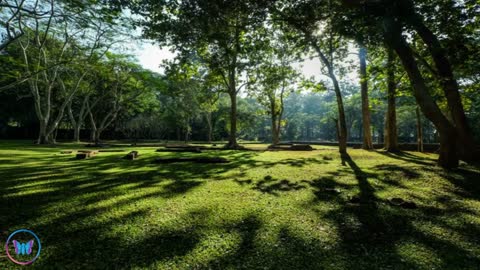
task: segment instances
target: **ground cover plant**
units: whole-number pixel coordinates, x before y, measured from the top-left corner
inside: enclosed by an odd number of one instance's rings
[[[2,240],[14,228],[30,228],[38,234],[44,247],[40,258],[30,268],[35,269],[478,269],[480,262],[480,191],[476,184],[480,176],[480,169],[462,163],[459,169],[447,171],[435,166],[437,155],[408,152],[393,154],[382,151],[349,150],[349,158],[342,159],[335,148],[317,146],[315,151],[210,151],[202,153],[178,153],[154,152],[158,147],[137,148],[140,157],[136,160],[123,160],[124,152],[102,152],[90,159],[76,161],[73,154],[60,154],[62,150],[86,149],[79,144],[60,144],[56,146],[37,146],[24,142],[1,142],[0,147],[0,228]],[[153,164],[153,160],[159,157],[196,157],[201,156],[224,157],[231,161],[227,164],[201,164],[187,163]],[[408,209],[389,203],[393,197],[416,203],[415,209]],[[2,256],[0,262],[1,269],[21,269]]]

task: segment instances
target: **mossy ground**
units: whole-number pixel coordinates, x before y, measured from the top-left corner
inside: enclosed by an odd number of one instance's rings
[[[480,169],[464,164],[459,169],[448,172],[435,166],[436,155],[405,152],[399,154],[349,149],[350,159],[341,159],[335,148],[319,147],[311,152],[210,151],[203,153],[156,153],[154,148],[125,148],[138,150],[141,156],[135,162],[121,159],[125,153],[102,153],[88,160],[75,160],[72,155],[61,155],[61,150],[82,148],[73,144],[61,144],[55,147],[34,146],[25,142],[2,142],[0,147],[0,235],[3,245],[10,232],[24,227],[35,231],[42,241],[42,254],[30,269],[480,269]],[[221,156],[231,160],[230,164],[194,164],[190,163],[152,164],[155,158],[169,156]],[[390,205],[387,200],[394,197],[416,202],[418,209],[405,209]],[[8,260],[2,250],[0,254],[0,269],[22,269]],[[349,202],[351,196],[360,197],[361,204]]]

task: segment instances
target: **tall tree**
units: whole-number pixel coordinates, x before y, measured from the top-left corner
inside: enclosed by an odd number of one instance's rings
[[[413,93],[424,115],[434,124],[438,131],[440,136],[440,156],[438,162],[440,166],[447,168],[457,167],[459,163],[457,152],[457,134],[456,127],[450,123],[446,116],[441,111],[435,101],[430,94],[424,78],[422,75],[412,49],[403,33],[405,25],[405,3],[396,1],[375,1],[343,0],[342,2],[347,6],[355,8],[355,14],[349,14],[348,19],[364,28],[369,29],[368,33],[380,33],[386,41],[388,47],[392,48],[398,56],[411,82],[413,89]]]
[[[373,149],[372,136],[371,137],[370,112],[368,94],[368,88],[367,65],[366,61],[367,57],[367,50],[364,45],[360,44],[359,54],[360,66],[360,78],[361,88],[362,110],[362,114],[363,136],[363,141],[362,148],[369,150]]]
[[[387,49],[387,64],[386,68],[387,74],[387,106],[386,121],[385,125],[386,129],[385,142],[385,150],[389,152],[399,152],[398,143],[398,136],[396,114],[396,92],[395,69],[395,57],[394,53],[392,49]]]
[[[176,1],[162,1],[147,0],[136,2],[131,6],[133,11],[146,15],[145,20],[141,22],[145,29],[146,36],[156,40],[162,45],[171,46],[177,50],[182,57],[189,57],[193,54],[200,58],[213,73],[217,74],[223,78],[225,89],[229,96],[231,104],[230,117],[230,132],[229,141],[226,147],[231,148],[238,148],[237,137],[237,95],[245,85],[244,75],[250,64],[250,55],[258,52],[260,47],[256,47],[258,29],[262,28],[266,13],[262,7],[262,1],[237,1],[216,0],[212,1],[198,0]]]
[[[468,124],[460,95],[458,83],[454,76],[452,66],[444,48],[440,42],[438,36],[427,26],[419,13],[415,11],[415,4],[413,0],[402,1],[397,7],[402,13],[402,18],[406,24],[413,28],[423,41],[429,51],[435,65],[436,73],[439,77],[440,84],[447,100],[448,105],[458,137],[458,141],[457,145],[460,157],[466,160],[471,160],[475,158],[475,152],[476,148],[472,133]],[[453,5],[449,8],[455,8]]]
[[[345,52],[346,47],[342,39],[335,30],[332,23],[336,17],[335,11],[338,10],[333,7],[339,3],[330,1],[319,3],[315,1],[300,2],[280,1],[278,5],[272,8],[273,14],[277,16],[278,20],[285,21],[287,26],[297,31],[300,35],[301,42],[306,46],[312,48],[322,63],[326,70],[326,74],[331,80],[336,97],[338,114],[337,120],[338,132],[337,136],[339,143],[339,151],[342,155],[347,153],[347,126],[345,116],[345,112],[341,89],[337,76],[337,72],[335,62],[338,57],[342,57],[342,52]]]
[[[294,90],[291,86],[295,87],[295,81],[299,78],[299,74],[292,68],[284,62],[275,64],[270,62],[260,66],[257,70],[258,74],[257,83],[253,85],[251,92],[264,107],[266,107],[271,119],[272,145],[277,145],[280,141],[280,136],[284,112],[284,101],[290,92]]]

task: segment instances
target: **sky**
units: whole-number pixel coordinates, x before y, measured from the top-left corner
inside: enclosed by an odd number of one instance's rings
[[[138,59],[140,64],[145,68],[158,73],[163,73],[163,70],[160,66],[163,60],[169,59],[173,59],[175,55],[174,53],[170,52],[168,48],[160,48],[158,45],[147,42],[142,42],[136,46],[134,54]],[[304,63],[296,63],[291,65],[293,66],[301,71],[305,77],[309,78],[313,76],[317,81],[324,80],[329,80],[326,76],[321,74],[321,64],[318,58],[312,59],[304,59]],[[347,76],[350,81],[354,82],[358,82],[358,77],[357,73],[353,72]]]

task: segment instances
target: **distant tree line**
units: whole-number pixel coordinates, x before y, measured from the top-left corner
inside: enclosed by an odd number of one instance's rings
[[[99,143],[105,131],[112,130],[122,133],[125,138],[163,138],[181,140],[204,139],[208,141],[227,139],[226,148],[239,149],[238,139],[268,140],[275,144],[283,140],[338,140],[339,153],[347,155],[347,141],[361,141],[364,149],[372,149],[374,142],[384,142],[386,151],[397,152],[399,142],[416,141],[421,151],[423,142],[440,142],[438,165],[447,168],[458,167],[459,160],[478,161],[479,105],[479,7],[475,0],[456,1],[410,0],[405,1],[379,0],[237,1],[213,0],[76,1],[39,0],[35,1],[1,1],[0,18],[2,28],[0,94],[18,106],[4,105],[2,126],[35,125],[38,129],[37,143],[54,143],[58,129],[73,130],[73,139],[78,142],[82,130],[89,129],[89,140]],[[164,62],[164,74],[156,74],[141,67],[116,47],[125,43],[134,26],[142,26],[143,36],[175,51],[175,59]],[[314,57],[321,63],[319,70],[325,79],[304,78],[293,64]],[[359,83],[352,82],[351,73],[358,73]]]

